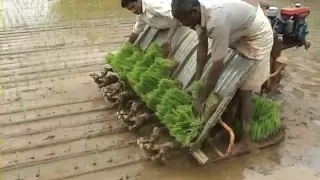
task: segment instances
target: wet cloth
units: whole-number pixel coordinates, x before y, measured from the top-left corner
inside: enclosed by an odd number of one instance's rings
[[[252,73],[244,84],[240,89],[247,90],[251,90],[260,91],[261,85],[267,80],[270,75],[270,55],[273,44],[273,32],[268,19],[259,5],[255,6],[241,0],[200,0],[201,12],[201,24],[195,27],[198,35],[198,36],[203,33],[207,33],[207,36],[212,39],[210,48],[212,60],[219,60],[227,56],[228,52],[228,47],[235,49],[238,53],[256,61],[256,66]],[[234,7],[238,7],[235,11]]]
[[[233,44],[234,49],[241,54],[251,59],[257,61],[255,68],[241,88],[241,89],[246,90],[253,90],[259,92],[263,83],[269,78],[270,74],[270,56],[273,44],[273,33],[272,28],[267,17],[265,16],[263,11],[260,6],[258,6],[256,16],[251,26],[247,30],[243,32],[242,38]]]
[[[200,4],[201,12],[201,23],[195,27],[196,31],[199,37],[204,32],[211,39],[212,39],[210,48],[212,61],[219,60],[227,56],[229,48],[227,47],[235,41],[239,39],[246,28],[250,26],[254,19],[256,14],[256,7],[253,6],[241,0],[199,0]]]
[[[171,12],[171,0],[142,0],[142,14],[139,15],[135,24],[133,27],[133,32],[137,34],[141,33],[144,29],[146,25],[148,25],[154,28],[159,29],[166,29],[170,28],[170,24],[175,22]]]

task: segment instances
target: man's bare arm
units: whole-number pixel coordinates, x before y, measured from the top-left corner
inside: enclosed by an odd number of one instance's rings
[[[212,63],[207,76],[206,81],[203,88],[201,88],[199,97],[198,102],[204,103],[207,98],[212,91],[213,91],[224,68],[224,64],[223,60],[228,54],[228,52],[230,29],[229,27],[225,25],[226,17],[223,13],[224,12],[221,12],[220,17],[216,19],[214,28],[209,28],[210,30],[209,32],[211,37],[213,38],[211,44],[210,48],[211,50],[211,57]]]
[[[139,15],[137,18],[137,20],[134,26],[133,27],[133,31],[130,35],[128,42],[133,43],[134,43],[139,36],[139,35],[144,29],[146,25],[146,24],[140,17]]]
[[[171,42],[173,36],[178,27],[179,27],[180,23],[177,19],[174,19],[170,21],[170,27],[169,31],[167,35],[167,41],[170,42]]]
[[[196,66],[195,81],[200,80],[203,70],[207,61],[208,53],[208,37],[206,32],[205,30],[199,35],[198,36],[198,42],[199,40],[197,47],[197,55]]]
[[[136,41],[139,36],[139,34],[132,32],[130,35],[128,42],[132,44]]]

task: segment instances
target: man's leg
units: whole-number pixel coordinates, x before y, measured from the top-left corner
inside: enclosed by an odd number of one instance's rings
[[[241,113],[242,129],[243,130],[241,142],[242,143],[246,146],[248,146],[250,142],[250,136],[249,131],[250,133],[250,127],[252,119],[253,112],[252,109],[252,91],[246,90],[240,90],[240,109]]]
[[[256,17],[251,26],[247,31],[248,36],[245,40],[239,41],[236,45],[236,50],[245,56],[252,59],[256,59],[256,64],[255,69],[251,73],[240,89],[239,95],[240,97],[240,110],[241,118],[243,125],[243,131],[242,138],[239,144],[236,145],[233,150],[233,154],[237,154],[249,149],[250,151],[250,134],[249,136],[251,122],[253,118],[252,92],[253,90],[259,92],[263,83],[269,78],[270,74],[270,55],[272,50],[273,44],[273,31],[268,19],[265,16],[261,8],[259,8]]]
[[[244,90],[240,89],[239,92],[239,97],[240,103],[238,104],[240,107],[240,118],[242,122],[242,135],[241,139],[239,143],[235,145],[232,151],[232,154],[235,155],[242,153],[250,148],[250,126],[251,124],[253,111],[252,110],[252,91],[250,90]]]

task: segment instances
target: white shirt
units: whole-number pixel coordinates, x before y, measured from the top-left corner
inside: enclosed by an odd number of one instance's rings
[[[201,24],[196,26],[196,30],[198,35],[206,31],[208,38],[212,39],[211,48],[211,57],[215,59],[212,60],[219,60],[225,57],[228,53],[228,49],[229,45],[236,41],[240,39],[246,29],[250,26],[253,21],[255,17],[256,11],[256,7],[253,6],[241,0],[199,0],[201,5]]]
[[[136,24],[133,27],[133,32],[137,34],[141,33],[144,29],[144,28],[147,24],[154,28],[159,29],[165,29],[170,28],[170,25],[174,18],[173,17],[171,13],[171,0],[142,0],[142,14],[140,14],[137,18]]]

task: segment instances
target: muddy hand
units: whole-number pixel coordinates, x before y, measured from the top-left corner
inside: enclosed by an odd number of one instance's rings
[[[162,49],[162,53],[165,58],[169,56],[171,49],[171,43],[168,41],[167,41],[163,43],[161,47]]]

